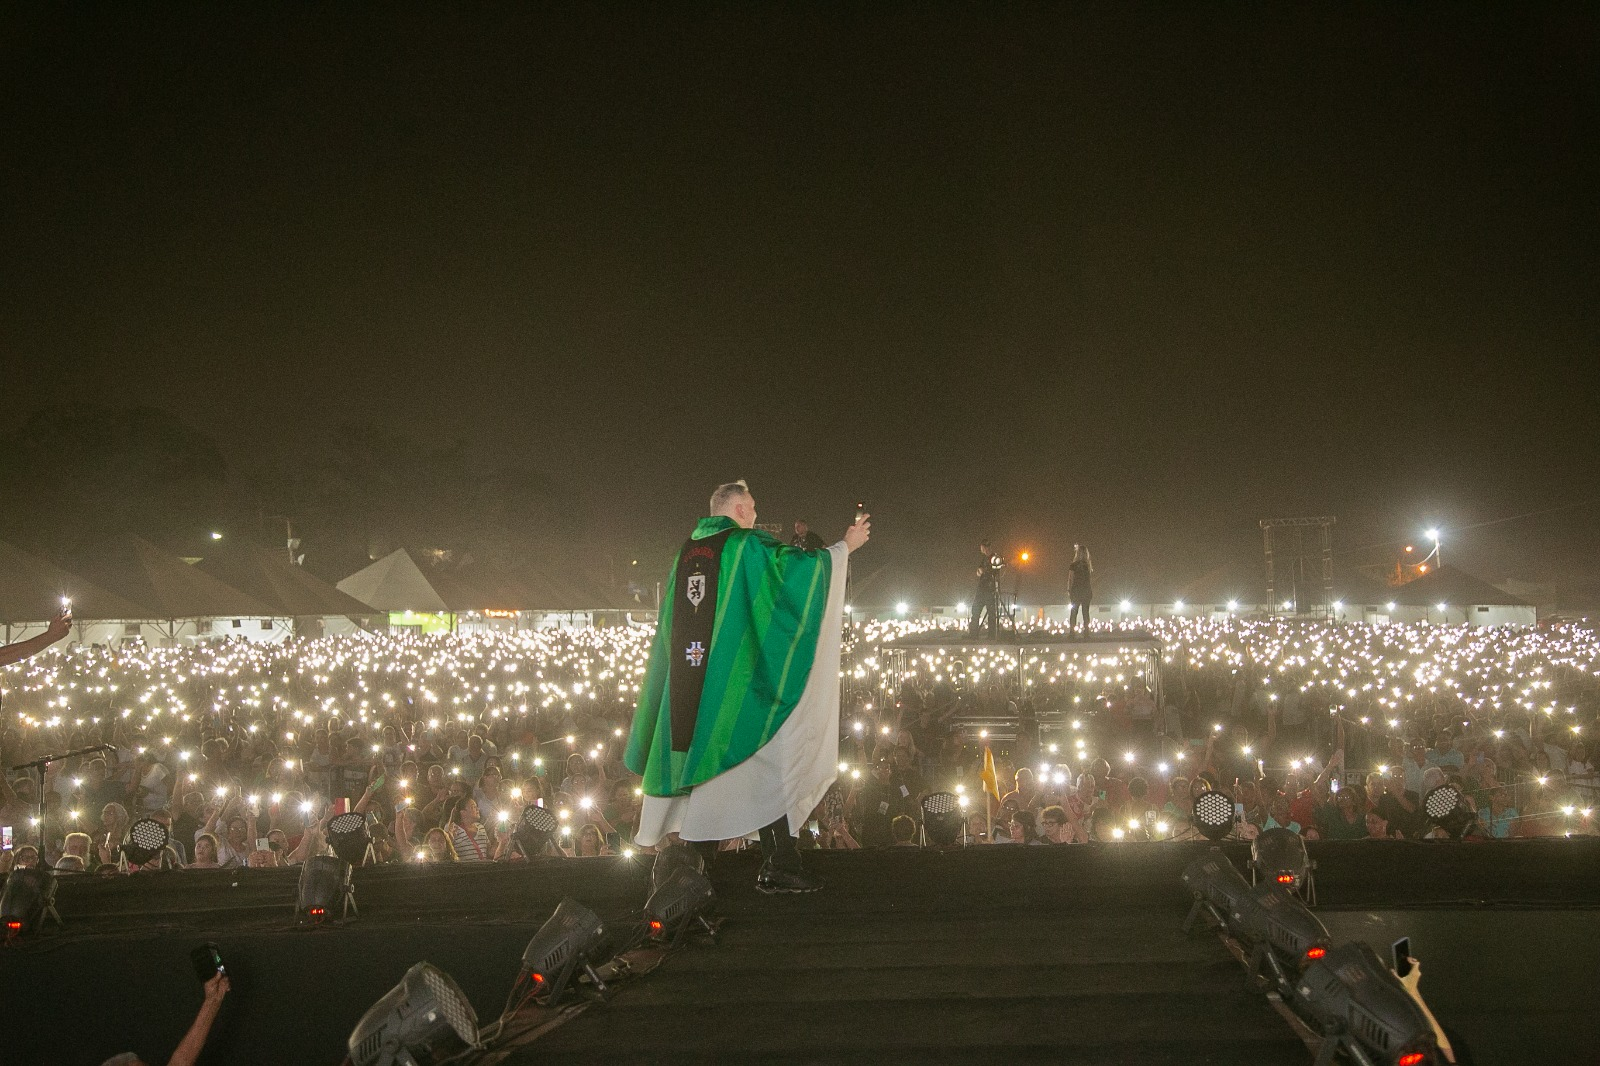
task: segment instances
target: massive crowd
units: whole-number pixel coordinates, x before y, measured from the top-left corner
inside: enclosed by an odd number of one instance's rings
[[[1278,825],[1324,840],[1438,836],[1420,802],[1438,784],[1456,784],[1471,810],[1467,838],[1593,834],[1597,779],[1591,745],[1600,706],[1600,635],[1581,624],[1522,629],[1174,619],[1149,624],[1165,646],[1158,665],[1114,640],[967,654],[924,647],[895,652],[894,639],[932,622],[871,623],[854,632],[844,665],[840,776],[802,834],[805,846],[835,848],[913,846],[923,841],[921,799],[938,790],[953,793],[967,814],[962,838],[972,845],[1151,841],[1189,837],[1190,795],[1211,786],[1233,794],[1242,837]],[[367,814],[377,859],[388,862],[518,861],[530,857],[511,832],[529,803],[554,811],[561,827],[542,851],[576,858],[630,852],[641,792],[620,761],[652,634],[646,627],[425,637],[379,635],[277,644],[211,643],[176,648],[67,646],[0,670],[0,765],[11,767],[47,753],[111,743],[116,749],[51,764],[43,780],[43,819],[33,770],[0,774],[0,822],[11,838],[0,868],[44,862],[63,872],[138,872],[122,848],[133,822],[152,817],[170,828],[169,852],[144,867],[262,867],[296,863],[326,847],[327,820],[350,809]]]

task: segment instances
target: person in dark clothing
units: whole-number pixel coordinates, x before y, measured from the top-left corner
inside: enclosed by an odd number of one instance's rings
[[[1081,620],[1083,632],[1087,632],[1089,621],[1089,609],[1092,598],[1092,564],[1088,550],[1082,544],[1075,544],[1073,560],[1069,566],[1069,632],[1073,631]]]
[[[809,528],[808,523],[802,519],[794,522],[794,533],[790,542],[792,546],[808,551],[818,551],[824,549],[826,545],[821,537]]]
[[[899,811],[900,791],[893,783],[893,769],[888,758],[879,758],[872,766],[870,778],[855,789],[851,825],[855,837],[863,847],[880,847],[892,844],[891,823],[893,818]]]
[[[992,637],[998,637],[1000,600],[1000,575],[1004,567],[1004,562],[999,555],[993,553],[988,542],[984,541],[980,545],[980,557],[977,569],[977,585],[970,613],[969,634],[974,637],[979,636],[986,621]]]

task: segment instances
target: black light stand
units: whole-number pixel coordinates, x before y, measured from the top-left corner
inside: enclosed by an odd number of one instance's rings
[[[44,818],[45,772],[48,764],[94,753],[113,753],[117,751],[116,745],[99,744],[59,754],[47,755],[35,760],[10,767],[13,772],[28,769],[36,770],[38,780],[38,790],[36,820],[37,838],[36,843],[39,851],[40,863],[44,861],[45,846],[44,841]]]

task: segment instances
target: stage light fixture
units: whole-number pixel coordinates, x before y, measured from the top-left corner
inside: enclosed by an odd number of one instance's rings
[[[658,852],[651,871],[651,882],[652,890],[659,889],[679,868],[688,868],[703,874],[705,866],[703,857],[697,849],[682,842],[665,846]]]
[[[942,846],[948,846],[956,843],[962,839],[965,821],[960,799],[955,793],[944,791],[931,793],[923,798],[920,804],[922,815],[924,842]]]
[[[145,818],[134,822],[129,828],[127,841],[121,847],[122,854],[129,862],[142,867],[162,857],[170,841],[170,832],[164,824],[153,819]]]
[[[1295,980],[1306,965],[1327,955],[1330,936],[1318,918],[1286,887],[1273,882],[1265,882],[1256,886],[1247,897],[1236,901],[1231,926],[1252,949],[1247,965],[1249,980],[1264,978],[1282,994],[1293,994]]]
[[[1304,1012],[1321,1032],[1324,1040],[1316,1058],[1316,1066],[1331,1066],[1341,1049],[1356,1063],[1392,1063],[1407,1066],[1435,1066],[1440,1060],[1436,1036],[1427,1015],[1394,974],[1365,942],[1351,941],[1329,951],[1306,967],[1295,988]]]
[[[353,867],[375,862],[373,846],[368,832],[366,814],[351,812],[335,816],[328,821],[327,836],[329,845],[339,858]]]
[[[1429,791],[1423,799],[1423,811],[1430,823],[1444,829],[1454,838],[1459,839],[1472,820],[1472,812],[1465,803],[1459,788],[1449,783],[1437,786]]]
[[[704,912],[715,902],[715,893],[710,881],[691,865],[679,863],[655,889],[645,904],[644,915],[647,935],[652,939],[676,945],[692,925],[697,923],[715,940],[716,929],[704,916]]]
[[[352,868],[349,863],[335,856],[311,856],[304,864],[298,884],[296,913],[315,924],[320,924],[327,919],[334,908],[339,908],[341,919],[352,913],[359,915],[354,899],[354,888],[351,878]]]
[[[1309,857],[1304,840],[1298,833],[1283,827],[1275,827],[1261,832],[1251,845],[1251,862],[1253,874],[1300,894],[1312,905],[1316,903],[1314,872],[1315,864]]]
[[[529,804],[524,807],[513,835],[514,840],[522,851],[525,858],[533,858],[543,854],[547,848],[551,837],[559,830],[559,821],[551,811],[536,804]]]
[[[400,983],[368,1009],[347,1039],[350,1066],[430,1066],[456,1057],[464,1051],[480,1047],[477,1017],[469,1000],[449,975],[428,962],[419,962],[409,969]]]
[[[521,972],[512,993],[514,997],[525,981],[530,982],[529,994],[545,999],[549,1005],[557,1002],[574,976],[580,969],[590,977],[596,991],[604,994],[605,986],[592,966],[605,946],[606,934],[604,923],[587,907],[568,897],[562,900],[555,911],[528,943],[524,952]]]
[[[53,919],[59,928],[63,923],[54,905],[57,884],[54,871],[43,867],[25,867],[10,871],[0,898],[0,926],[7,940],[39,931],[46,918]]]
[[[1181,928],[1186,934],[1191,931],[1196,920],[1202,914],[1209,914],[1219,926],[1229,927],[1237,903],[1250,895],[1251,887],[1224,854],[1218,849],[1212,848],[1188,866],[1181,875],[1181,881],[1190,891],[1195,901]]]
[[[1234,825],[1234,803],[1228,795],[1214,790],[1205,790],[1193,800],[1192,821],[1195,828],[1210,841],[1219,842],[1232,832]]]

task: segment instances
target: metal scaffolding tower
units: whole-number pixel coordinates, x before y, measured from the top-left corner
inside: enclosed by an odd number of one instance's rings
[[[1265,519],[1260,521],[1263,537],[1268,615],[1273,615],[1283,610],[1277,595],[1278,566],[1275,557],[1275,539],[1278,530],[1294,530],[1296,548],[1293,557],[1293,564],[1303,572],[1303,563],[1306,556],[1305,532],[1313,527],[1317,530],[1320,553],[1322,593],[1319,603],[1308,605],[1303,602],[1304,597],[1297,580],[1295,584],[1296,593],[1291,609],[1292,613],[1307,614],[1326,614],[1330,612],[1333,598],[1332,545],[1332,528],[1337,519],[1332,516],[1284,519]]]

